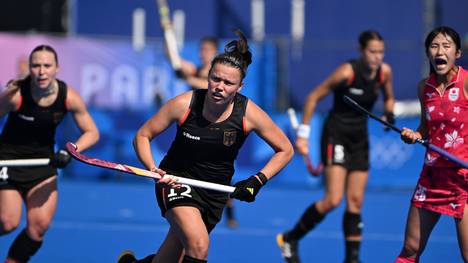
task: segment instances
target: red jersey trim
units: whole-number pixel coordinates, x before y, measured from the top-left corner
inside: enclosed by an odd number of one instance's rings
[[[353,74],[351,78],[347,80],[346,84],[349,86],[352,84],[355,79],[355,74],[353,71]]]
[[[379,79],[380,77],[379,81],[381,85],[384,85],[385,81],[385,75],[382,69],[380,69],[380,74]]]
[[[249,132],[247,132],[246,121],[247,121],[245,115],[242,119],[242,129],[245,135],[246,134]]]
[[[21,108],[23,101],[23,97],[20,95],[19,103],[17,108],[14,110],[17,111]]]
[[[179,125],[181,125],[185,122],[191,111],[191,108],[188,108],[186,112],[184,114],[181,120],[180,121]]]

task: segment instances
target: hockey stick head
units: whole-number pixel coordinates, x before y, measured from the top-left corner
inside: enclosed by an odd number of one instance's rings
[[[141,176],[149,177],[157,179],[161,179],[161,176],[155,173],[142,169],[112,162],[89,157],[78,152],[75,144],[69,142],[66,144],[66,148],[69,154],[75,159],[79,161],[90,165],[116,170]]]
[[[319,176],[323,172],[324,168],[322,163],[320,162],[317,167],[314,167],[311,160],[309,156],[304,156],[304,161],[306,165],[308,171],[311,175],[315,177]]]
[[[323,171],[323,164],[320,162],[317,167],[314,167],[310,158],[308,155],[304,155],[303,157],[307,169],[310,174],[315,177],[320,175]],[[290,123],[295,132],[296,131],[298,130],[299,124],[296,114],[295,110],[292,108],[288,108],[287,112],[289,117]]]

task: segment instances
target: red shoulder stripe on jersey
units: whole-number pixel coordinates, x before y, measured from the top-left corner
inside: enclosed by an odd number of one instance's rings
[[[383,85],[385,81],[384,79],[385,77],[384,73],[381,67],[380,72],[380,74],[379,79],[380,77],[379,81],[381,85]]]
[[[353,74],[351,78],[347,80],[346,84],[349,86],[352,84],[355,79],[355,74],[353,71]]]
[[[186,120],[188,116],[191,111],[191,108],[188,108],[184,114],[182,118],[183,119],[181,119],[179,124],[182,125]]]
[[[20,100],[17,108],[15,109],[16,111],[20,109],[22,105],[23,101],[23,98],[20,93],[20,99],[18,100]]]
[[[67,97],[66,97],[64,101],[64,106],[66,111],[70,110],[69,109],[69,105]]]
[[[329,143],[328,145],[327,143],[327,154],[326,152],[327,158],[327,164],[332,164],[333,154],[333,144]]]
[[[246,134],[247,134],[246,119],[245,115],[242,119],[242,129],[245,135]]]
[[[166,187],[162,187],[162,197],[163,203],[165,210],[167,210],[166,197],[166,190],[167,192],[166,188],[167,189]]]

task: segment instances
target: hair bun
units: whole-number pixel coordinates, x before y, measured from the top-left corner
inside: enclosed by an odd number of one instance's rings
[[[247,39],[243,33],[240,29],[234,29],[233,32],[237,34],[240,38],[237,40],[233,40],[226,44],[224,49],[226,53],[238,53],[242,58],[246,66],[250,65],[252,61],[252,55],[249,49],[248,43]]]

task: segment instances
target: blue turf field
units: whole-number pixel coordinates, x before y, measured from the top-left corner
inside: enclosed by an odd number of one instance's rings
[[[142,178],[142,182],[78,181],[62,179],[59,183],[59,207],[53,223],[46,236],[46,240],[42,248],[31,262],[35,263],[66,262],[114,262],[120,251],[127,249],[132,249],[141,257],[155,250],[165,235],[167,224],[160,216],[154,199],[152,182]],[[303,189],[281,189],[276,186],[268,186],[259,194],[259,198],[254,204],[235,203],[237,216],[240,221],[240,228],[233,230],[226,228],[223,221],[212,233],[209,262],[259,262],[278,263],[282,262],[275,240],[275,234],[292,226],[309,203],[321,196],[321,190]],[[363,217],[365,221],[364,240],[362,247],[362,259],[364,263],[377,262],[391,262],[399,252],[402,242],[410,191],[386,191],[368,190],[364,206]],[[341,263],[343,258],[343,244],[341,228],[342,206],[331,213],[322,224],[307,236],[300,244],[300,253],[304,262]],[[457,244],[453,219],[443,216],[434,231],[421,261],[426,263],[437,262],[461,262]],[[9,245],[19,230],[0,238],[0,259],[4,258]]]

